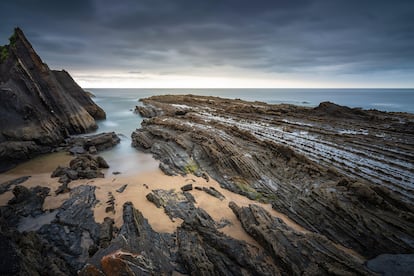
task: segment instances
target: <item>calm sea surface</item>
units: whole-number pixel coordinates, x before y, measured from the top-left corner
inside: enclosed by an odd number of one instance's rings
[[[216,96],[235,99],[236,98],[251,101],[260,101],[274,104],[285,103],[313,107],[324,101],[330,101],[340,105],[352,107],[360,107],[366,109],[376,109],[386,111],[407,112],[414,113],[414,89],[87,89],[95,95],[94,101],[104,109],[107,115],[107,120],[98,122],[99,127],[98,131],[103,132],[114,131],[121,135],[121,144],[113,149],[102,154],[110,163],[115,164],[111,170],[129,171],[135,169],[140,166],[145,166],[147,157],[137,152],[131,145],[130,135],[135,129],[140,127],[142,119],[139,115],[133,113],[135,106],[140,104],[139,99],[155,95],[174,94],[190,94]]]

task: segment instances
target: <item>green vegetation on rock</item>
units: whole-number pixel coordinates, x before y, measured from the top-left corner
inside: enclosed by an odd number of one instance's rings
[[[188,162],[184,168],[184,172],[187,174],[191,174],[195,173],[198,169],[198,165],[192,160],[189,162]]]
[[[9,38],[10,46],[13,47],[14,47],[17,40],[17,35],[15,31],[14,34]]]
[[[7,45],[3,46],[0,46],[0,63],[2,63],[8,58],[9,54],[9,50]]]

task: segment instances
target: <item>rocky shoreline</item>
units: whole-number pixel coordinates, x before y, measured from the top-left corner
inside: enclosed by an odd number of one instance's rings
[[[132,134],[133,145],[154,155],[161,163],[160,168],[170,174],[184,174],[189,172],[199,175],[207,173],[219,182],[222,187],[262,202],[270,202],[275,210],[283,213],[308,230],[325,237],[333,242],[354,250],[368,259],[384,254],[412,254],[414,250],[414,218],[413,214],[414,178],[413,158],[414,140],[414,115],[355,109],[324,103],[313,109],[287,105],[270,105],[263,103],[189,95],[183,96],[156,96],[143,100],[144,106],[137,107],[137,112],[148,119],[143,122],[142,127]]]

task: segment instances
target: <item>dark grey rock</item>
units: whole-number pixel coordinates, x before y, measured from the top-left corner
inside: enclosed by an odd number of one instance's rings
[[[210,195],[211,195],[221,200],[225,199],[225,196],[222,194],[217,190],[213,187],[203,187],[202,190]]]
[[[116,190],[116,192],[121,193],[123,193],[126,188],[128,185],[129,184],[125,184],[123,185],[119,188]]]
[[[24,176],[22,177],[21,177],[8,181],[5,182],[0,184],[0,194],[2,194],[9,190],[11,186],[18,185],[26,181],[31,177],[29,176]]]
[[[181,187],[181,190],[184,191],[189,191],[193,190],[193,186],[190,182],[190,184],[187,184]]]
[[[69,152],[74,155],[85,154],[86,152],[86,151],[83,146],[82,146],[76,145],[78,146],[74,146],[69,149]]]

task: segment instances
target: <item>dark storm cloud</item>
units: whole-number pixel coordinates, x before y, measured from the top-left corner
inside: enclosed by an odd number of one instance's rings
[[[343,74],[397,71],[414,72],[414,1],[330,1],[326,0],[276,1],[211,0],[207,1],[185,0],[140,0],[114,1],[106,0],[84,1],[30,1],[17,0],[0,4],[0,33],[4,43],[15,25],[21,26],[44,59],[53,66],[92,70],[104,67],[127,71],[171,72],[196,72],[205,68],[231,67],[265,72],[310,74],[316,71],[331,74]]]

